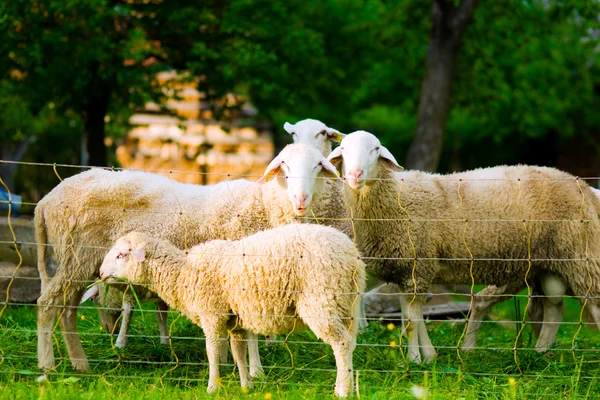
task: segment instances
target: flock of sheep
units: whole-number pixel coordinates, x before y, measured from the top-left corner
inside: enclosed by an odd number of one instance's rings
[[[122,320],[116,346],[125,347],[134,301],[125,278],[142,298],[158,298],[157,315],[162,343],[167,343],[166,306],[180,311],[204,330],[209,368],[208,392],[218,389],[219,361],[227,358],[228,342],[244,388],[252,387],[252,378],[262,375],[256,335],[284,334],[308,326],[317,336],[332,347],[337,365],[336,394],[345,398],[352,391],[352,357],[359,325],[365,323],[362,305],[366,273],[398,285],[408,340],[408,358],[415,362],[430,362],[436,355],[423,320],[422,307],[433,283],[488,284],[487,288],[474,296],[463,349],[475,349],[477,329],[491,306],[528,286],[545,298],[530,303],[530,315],[541,324],[536,350],[544,351],[553,341],[562,318],[564,294],[577,295],[591,321],[600,327],[600,196],[582,180],[553,168],[526,166],[502,166],[446,175],[403,170],[391,153],[371,133],[360,131],[345,135],[312,118],[283,126],[294,140],[272,160],[259,182],[237,179],[209,186],[182,184],[163,176],[142,172],[93,169],[64,180],[36,205],[35,222],[42,293],[38,301],[38,361],[40,369],[54,368],[53,330],[58,317],[73,368],[83,371],[90,369],[76,327],[77,306],[91,296],[100,306],[102,326],[112,333],[122,311]],[[100,276],[101,282],[86,292],[86,285]],[[331,142],[342,142],[332,151]]]

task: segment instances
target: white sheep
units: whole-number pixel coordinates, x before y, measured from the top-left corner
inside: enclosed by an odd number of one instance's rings
[[[365,278],[364,266],[353,243],[347,236],[333,228],[309,224],[291,224],[255,234],[237,241],[214,240],[194,247],[185,252],[166,241],[134,231],[119,239],[106,256],[99,271],[102,278],[122,278],[136,285],[145,286],[157,294],[172,308],[179,310],[204,331],[209,365],[208,393],[212,393],[218,388],[219,372],[218,364],[220,347],[217,342],[224,340],[229,332],[233,357],[238,367],[242,388],[252,388],[252,382],[247,370],[244,341],[247,336],[245,331],[264,335],[296,332],[307,325],[320,339],[332,346],[337,365],[336,394],[342,397],[348,396],[352,389],[352,354],[356,344],[357,322],[360,312],[360,293],[364,292]]]
[[[331,152],[332,149],[331,142],[340,142],[345,135],[341,133],[337,130],[329,127],[319,120],[311,119],[305,119],[293,124],[286,122],[284,125],[284,129],[292,136],[294,143],[302,143],[316,147],[326,158]]]
[[[328,205],[319,203],[325,176],[338,178],[336,170],[315,148],[301,144],[293,144],[286,147],[269,165],[262,180],[267,182],[270,177],[277,176],[276,181],[262,185],[242,179],[206,186],[179,183],[168,178],[144,172],[124,171],[117,172],[100,169],[93,169],[66,179],[40,201],[35,210],[36,237],[38,245],[38,267],[42,282],[42,293],[38,301],[38,364],[41,369],[53,368],[54,361],[52,337],[55,319],[61,308],[61,328],[72,364],[78,370],[89,370],[89,365],[77,333],[76,313],[86,282],[92,281],[96,276],[104,254],[104,248],[125,233],[135,230],[164,238],[183,249],[208,240],[219,239],[238,239],[261,230],[296,221],[311,207],[315,215],[328,222]],[[59,266],[53,278],[49,278],[46,262],[47,247],[52,247],[52,255]],[[260,373],[258,354],[250,348],[251,367],[256,375]]]
[[[545,333],[536,344],[536,349],[545,350],[554,342],[564,311],[564,304],[563,295],[572,293],[559,276],[549,273],[539,275],[537,279],[530,283],[532,296],[529,301],[527,311],[531,321],[534,335],[539,338],[544,322],[553,325],[544,329]],[[514,295],[526,288],[526,284],[522,282],[521,284],[505,285],[500,287],[492,286],[487,287],[478,293],[469,314],[469,319],[465,339],[461,347],[464,350],[474,350],[476,346],[476,339],[477,333],[483,321],[493,306],[507,299],[509,295]],[[589,308],[585,308],[583,314],[586,319],[593,322],[593,317],[588,313]],[[590,187],[593,194],[600,198],[600,190]]]
[[[364,257],[369,272],[387,281],[397,283],[406,295],[402,296],[402,304],[414,333],[409,335],[409,358],[414,361],[430,361],[436,354],[423,323],[422,304],[430,285],[436,283],[480,283],[497,285],[522,285],[526,278],[531,279],[538,274],[555,274],[581,299],[591,296],[587,303],[596,324],[600,324],[599,294],[600,290],[600,270],[597,259],[600,252],[599,200],[585,183],[570,175],[552,168],[523,166],[490,168],[447,175],[429,174],[416,171],[398,172],[402,169],[389,151],[371,133],[359,131],[346,136],[328,158],[334,163],[342,161],[343,175],[348,185],[344,193],[355,219],[357,245]],[[558,313],[552,312],[543,326],[539,341],[546,344]]]

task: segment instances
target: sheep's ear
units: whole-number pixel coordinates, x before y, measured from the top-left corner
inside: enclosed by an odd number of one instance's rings
[[[131,251],[132,256],[139,262],[143,262],[145,259],[145,249],[141,248],[143,249],[136,249]]]
[[[398,163],[394,157],[388,149],[382,146],[380,146],[378,152],[380,157],[385,160],[392,169],[396,171],[402,171],[404,168],[398,164]]]
[[[89,299],[90,299],[97,295],[99,291],[98,286],[99,285],[94,285],[84,293],[81,299],[80,304],[81,304]]]
[[[264,183],[268,182],[271,178],[279,173],[281,166],[281,159],[278,155],[270,162],[265,171],[263,175],[257,182],[260,183]]]
[[[322,171],[324,172],[332,178],[342,180],[339,173],[336,168],[332,163],[327,160],[323,159],[321,162],[322,166]]]
[[[339,146],[333,150],[330,154],[327,159],[331,164],[336,164],[341,161],[342,157],[342,150],[341,146]]]
[[[332,128],[326,128],[327,135],[329,140],[339,143],[341,142],[346,135],[341,133],[338,131]]]
[[[286,131],[290,134],[294,133],[295,125],[288,123],[290,122],[285,122],[284,126],[283,126],[285,131]]]

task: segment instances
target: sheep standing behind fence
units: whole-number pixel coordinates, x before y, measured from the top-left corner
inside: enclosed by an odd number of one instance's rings
[[[423,322],[422,308],[424,296],[432,283],[476,283],[517,286],[541,273],[550,273],[558,277],[589,307],[596,324],[600,324],[600,298],[600,266],[597,259],[600,254],[600,202],[587,185],[570,175],[552,168],[520,166],[490,168],[448,175],[427,174],[415,171],[395,172],[402,169],[388,150],[371,133],[359,131],[346,136],[328,158],[334,163],[341,162],[344,177],[348,184],[343,195],[354,212],[357,246],[366,259],[368,271],[384,280],[397,283],[405,293],[415,293],[402,296],[403,307],[414,335],[409,335],[409,359],[416,361],[431,361],[436,355]],[[555,320],[545,322],[538,342],[545,344],[558,326]],[[561,313],[549,310],[548,317],[557,318]],[[557,304],[544,304],[555,308]]]
[[[179,310],[204,331],[209,365],[208,393],[217,390],[219,375],[219,341],[230,335],[232,352],[239,371],[242,389],[252,387],[246,364],[245,346],[246,330],[255,334],[278,334],[298,331],[304,326],[309,326],[316,336],[332,346],[337,366],[336,395],[346,397],[352,391],[352,353],[355,347],[360,309],[360,293],[364,292],[365,280],[364,266],[352,241],[344,234],[333,228],[309,224],[292,224],[268,230],[236,241],[216,240],[196,246],[186,251],[178,249],[168,241],[133,232],[118,240],[106,256],[99,272],[102,278],[123,278],[134,284],[146,286],[159,295],[170,307]]]

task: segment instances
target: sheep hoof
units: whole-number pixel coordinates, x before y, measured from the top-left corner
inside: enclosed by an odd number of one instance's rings
[[[218,389],[218,385],[214,384],[209,384],[207,388],[207,392],[208,394],[212,394],[216,392]]]
[[[89,364],[87,359],[71,359],[71,363],[74,369],[80,372],[89,372],[90,370]]]
[[[127,345],[127,341],[125,340],[120,340],[118,338],[115,344],[115,347],[120,349],[124,349]]]
[[[163,345],[169,345],[169,338],[164,336],[161,336],[160,339],[160,343]]]
[[[250,377],[255,378],[261,378],[266,376],[262,367],[255,367],[250,369]]]
[[[476,346],[472,344],[463,344],[463,346],[461,346],[461,351],[466,352],[472,352],[474,351]]]

